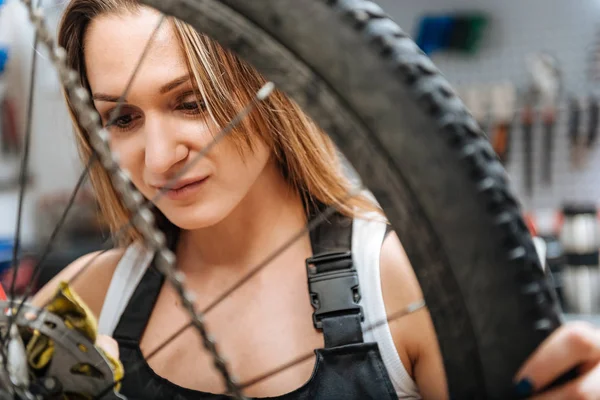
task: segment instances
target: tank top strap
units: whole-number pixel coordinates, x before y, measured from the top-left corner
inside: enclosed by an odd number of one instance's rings
[[[154,258],[151,265],[146,270],[141,280],[136,288],[120,318],[115,330],[112,336],[119,342],[125,344],[133,344],[138,345],[143,334],[163,284],[164,280],[164,276],[154,267]]]
[[[122,314],[125,308],[138,285],[144,275],[154,256],[154,251],[145,247],[139,242],[135,242],[128,247],[116,267],[106,294],[98,322],[98,330],[100,334],[112,336]]]

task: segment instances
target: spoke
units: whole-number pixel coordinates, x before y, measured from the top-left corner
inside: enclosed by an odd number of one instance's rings
[[[258,273],[265,268],[282,253],[307,233],[311,231],[327,220],[327,218],[334,214],[337,210],[332,206],[328,206],[324,211],[320,213],[308,222],[303,229],[300,230],[247,273],[200,312],[204,315],[211,311],[219,304],[242,286]],[[159,345],[147,354],[144,362],[135,365],[128,369],[129,373],[138,369],[171,343],[188,329],[194,325],[192,322],[188,322],[171,335]],[[122,380],[119,380],[102,391],[96,398],[99,399],[115,387]],[[341,202],[344,202],[360,193],[360,187],[351,191]]]
[[[118,100],[117,104],[115,108],[111,113],[107,126],[112,126],[115,122],[119,115],[124,103],[126,103],[126,98],[130,91],[136,76],[143,63],[158,32],[164,22],[166,18],[166,14],[161,14],[159,21],[150,36],[145,45],[141,55],[134,69],[122,94]]]
[[[240,384],[240,389],[245,389],[269,378],[309,359],[315,354],[313,350],[288,362],[278,367],[258,376]],[[364,333],[366,333],[406,316],[426,307],[425,301],[421,300],[413,303],[402,309],[387,316],[387,317],[364,328]],[[144,362],[139,363],[129,368],[129,373],[136,371],[174,340],[193,325],[191,323],[187,323],[180,328],[160,345],[158,346],[147,355]],[[103,390],[95,399],[100,399],[107,394],[117,385],[122,382],[122,378]]]
[[[36,29],[34,34],[34,38],[30,76],[30,84],[28,92],[28,101],[23,151],[20,168],[19,186],[20,186],[14,239],[11,266],[13,273],[9,290],[9,309],[13,309],[15,293],[15,287],[20,265],[19,254],[20,249],[22,217],[24,204],[25,192],[28,175],[28,169],[34,106],[34,95],[36,80],[36,72],[37,68],[39,35]],[[3,348],[8,337],[13,321],[12,312],[9,316],[9,324],[6,336],[0,335],[0,342]],[[36,8],[41,5],[42,0],[38,0]],[[7,357],[4,357],[4,365],[6,368]]]
[[[166,14],[162,14],[150,37],[147,41],[140,57],[114,110],[109,119],[107,125],[112,125],[117,117],[121,109],[132,86],[134,80],[155,38],[157,33],[164,22],[166,18]],[[64,222],[75,195],[85,179],[92,165],[98,158],[98,152],[91,146],[92,153],[85,170],[80,178],[74,193],[64,214],[62,215],[60,225]],[[26,303],[30,296],[33,289],[34,278],[32,279],[27,288],[26,293],[19,305],[16,315],[20,312],[24,303]],[[36,266],[34,271],[38,276],[42,269],[41,265],[47,254],[50,250],[50,242],[43,253],[42,260]],[[99,253],[83,267],[75,277],[77,277],[91,265],[92,261],[96,259],[101,253]],[[54,229],[53,236],[58,233],[58,229]],[[50,299],[46,306],[52,301]],[[16,273],[13,279],[14,283]],[[73,277],[69,283],[72,283]],[[102,253],[106,251],[105,249]]]
[[[16,281],[20,265],[19,255],[21,236],[21,230],[25,193],[28,175],[28,169],[32,127],[33,121],[33,105],[36,77],[37,61],[38,57],[37,48],[39,41],[39,37],[37,29],[34,34],[34,38],[30,76],[30,84],[28,92],[28,101],[23,151],[20,168],[19,184],[20,188],[19,193],[15,232],[11,263],[11,267],[13,274],[9,290],[9,310],[13,309]],[[3,365],[6,372],[7,370],[8,357],[3,351],[13,323],[12,311],[9,315],[9,322],[6,336],[0,335],[0,342],[2,349]],[[37,8],[41,5],[42,0],[37,0]]]
[[[241,389],[245,389],[269,378],[294,366],[308,360],[315,355],[313,350],[288,362],[276,368],[258,376],[240,384]],[[377,322],[365,328],[365,333],[405,316],[413,313],[425,307],[425,303],[423,300],[410,304],[405,308],[388,316],[387,318]]]
[[[153,203],[159,200],[176,182],[180,177],[204,157],[216,145],[237,127],[240,122],[253,110],[257,103],[267,98],[274,89],[274,85],[269,82],[262,87],[258,92],[253,102],[248,105],[242,110],[222,129],[215,135],[213,141],[199,152],[193,160],[168,182],[166,186],[157,193],[154,198],[150,199],[147,204]],[[84,274],[85,272],[93,263],[99,257],[110,249],[105,249],[96,254],[67,282],[71,284]],[[129,221],[118,229],[114,236],[116,238],[121,237],[127,230],[133,226],[133,220],[143,208],[141,207],[137,210],[135,210]],[[124,99],[135,76],[132,76],[123,95],[121,96],[120,100]],[[138,61],[138,65],[134,71],[135,74],[142,63]],[[95,157],[99,154],[92,149],[92,156]],[[154,32],[156,32],[163,20],[162,18]],[[21,304],[27,301],[26,297]],[[150,40],[146,46],[149,47]],[[148,52],[144,51],[143,56]],[[49,304],[50,301],[45,304]]]
[[[137,63],[127,84],[108,122],[109,125],[114,123],[130,90],[135,77],[140,68],[157,33],[165,20],[166,16],[162,14],[150,37],[146,43],[141,56]],[[31,280],[28,284],[25,294],[13,316],[9,318],[9,327],[18,316],[24,305],[30,298],[36,276],[38,276],[42,269],[42,263],[50,250],[51,243],[48,243],[41,260],[36,266]],[[81,177],[65,211],[62,216],[59,225],[62,225],[73,203],[76,194],[80,187],[83,183],[92,164],[99,156],[92,145],[92,153],[89,161],[84,173]],[[91,265],[93,260],[90,260],[79,272],[75,277],[79,276]],[[15,284],[16,279],[16,269],[11,286],[11,292]],[[30,104],[31,102],[34,81],[32,79],[32,84],[30,88]],[[38,31],[36,28],[36,45],[33,50],[37,50],[38,35]],[[53,233],[54,237],[58,232],[60,226],[57,226]],[[19,221],[16,228],[20,230],[20,212],[19,214]],[[93,259],[95,259],[107,250],[103,250],[102,252],[96,255]],[[50,299],[43,308],[44,308],[54,299]],[[34,51],[34,62],[38,52]],[[11,302],[10,307],[12,308],[13,296],[11,296]],[[4,339],[0,334],[0,339],[4,344]],[[13,251],[13,260],[15,256],[15,251]],[[32,70],[35,71],[35,62]],[[30,123],[31,119],[30,117],[27,122]],[[15,249],[17,248],[17,243],[15,243]],[[71,278],[70,283],[75,280]],[[31,105],[29,111],[31,114]],[[23,174],[23,167],[21,171]]]
[[[251,112],[254,106],[251,104],[244,109],[224,128],[215,136],[213,141],[207,146],[202,149],[186,168],[186,171],[188,169],[198,162],[217,144],[230,133],[249,112]],[[109,250],[110,249],[104,249],[93,256],[68,282],[69,285],[76,281],[93,263],[97,258]],[[133,220],[142,208],[141,206],[132,216],[129,221],[118,229],[114,236],[117,239],[123,235],[127,230],[133,226]],[[261,89],[262,93],[257,94],[257,100],[263,100],[272,90],[272,84],[267,84]],[[160,199],[166,190],[162,192],[160,192],[148,203],[153,203]],[[172,186],[180,176],[177,176],[167,183],[167,186]],[[45,304],[48,305],[50,301]]]
[[[66,220],[66,218],[75,201],[78,194],[86,181],[92,166],[96,161],[96,157],[92,154],[84,170],[81,174],[75,187],[72,192],[66,207],[65,208],[48,241],[42,252],[39,260],[33,271],[32,279],[35,280],[41,271],[44,262],[53,248],[53,244]]]
[[[307,223],[303,229],[299,231],[273,252],[264,260],[223,293],[207,306],[202,312],[206,314],[213,309],[247,282],[254,276],[270,264],[275,259],[306,234],[310,232],[317,227],[336,212],[335,206],[328,206],[325,210]],[[360,189],[354,189],[341,201],[344,202],[360,193]]]
[[[168,191],[173,188],[179,178],[180,178],[187,172],[221,141],[223,139],[234,130],[249,113],[253,111],[257,103],[264,101],[272,92],[275,86],[272,82],[267,82],[257,93],[253,100],[235,115],[229,123],[215,135],[213,141],[205,147],[193,158],[191,162],[186,165],[173,176],[165,186],[161,188],[157,194],[150,200],[150,203],[155,203]]]
[[[37,59],[38,59],[37,47],[39,42],[39,36],[37,30],[35,32],[32,56],[32,61],[30,73],[30,84],[28,94],[28,101],[23,152],[21,161],[19,182],[20,186],[16,224],[11,265],[13,270],[13,274],[9,291],[10,303],[12,309],[17,275],[19,268],[18,255],[20,248],[22,217],[24,204],[25,190],[28,174],[28,169],[31,135],[33,120],[33,105],[36,80]],[[37,7],[41,5],[41,0],[38,0]]]
[[[179,171],[149,202],[151,204],[157,202],[177,181],[182,176],[194,165],[202,159],[215,146],[236,128],[243,119],[255,108],[257,103],[265,100],[271,94],[274,89],[274,84],[268,81],[257,93],[252,102],[244,107],[222,130],[215,135],[213,141],[199,152],[197,156]],[[204,342],[208,342],[202,321],[199,325],[194,319],[198,320],[202,313],[191,315],[192,320],[188,325],[183,327],[150,353],[154,355],[175,339],[189,327],[194,326],[201,328],[201,333]],[[130,219],[128,223],[118,229],[117,235],[121,234],[134,225],[134,220],[142,208],[141,207],[134,211],[134,215]],[[111,391],[120,381],[117,381],[100,392],[96,398],[100,398]],[[87,267],[92,264],[93,258],[87,264],[74,278],[80,276]],[[243,398],[239,391],[236,396]],[[128,371],[134,370],[139,367],[136,366]],[[99,257],[98,253],[94,258]],[[214,342],[212,346],[214,350]]]
[[[71,194],[70,199],[52,233],[41,254],[40,259],[33,269],[32,276],[26,287],[24,294],[23,299],[19,304],[15,313],[14,312],[15,318],[20,312],[27,299],[29,298],[36,280],[43,268],[43,263],[52,250],[52,246],[65,221],[67,216],[75,201],[77,195],[85,182],[92,164],[96,161],[96,157],[92,156],[83,172],[81,174],[76,185]],[[9,315],[9,328],[3,340],[8,336],[14,319]],[[13,307],[12,303],[10,307],[11,309]]]
[[[89,130],[95,152],[106,167],[112,174],[119,191],[131,203],[127,205],[133,215],[121,232],[133,225],[142,232],[145,240],[150,243],[162,258],[161,271],[176,289],[180,296],[190,316],[195,327],[200,333],[204,347],[212,354],[216,366],[224,379],[229,391],[239,398],[244,398],[227,369],[225,362],[217,351],[214,341],[208,336],[200,315],[196,312],[191,295],[185,290],[183,276],[176,272],[174,255],[164,247],[164,237],[156,230],[153,216],[149,208],[164,194],[173,187],[174,183],[223,138],[235,128],[243,118],[252,111],[257,103],[267,98],[274,89],[274,85],[269,82],[258,91],[253,102],[247,106],[239,113],[231,121],[197,157],[173,177],[165,187],[161,188],[155,197],[148,204],[135,196],[140,194],[129,187],[131,183],[126,173],[119,169],[115,159],[110,152],[108,137],[109,133],[106,129],[98,129],[97,120],[97,114],[93,112],[93,107],[88,103],[89,93],[75,83],[75,76],[64,63],[65,55],[59,50],[55,50],[53,61],[59,66],[64,85],[68,85],[68,94],[72,97],[79,121],[85,129]],[[43,20],[39,18],[35,21],[37,29],[45,29]],[[110,126],[118,114],[116,109],[109,119]],[[50,38],[43,42],[53,50]],[[140,59],[131,79],[134,78],[141,63]],[[125,94],[118,100],[122,102],[126,101]],[[93,263],[89,262],[81,273]],[[25,301],[18,307],[20,311]],[[132,85],[130,81],[126,90]],[[140,216],[139,220],[135,217]]]

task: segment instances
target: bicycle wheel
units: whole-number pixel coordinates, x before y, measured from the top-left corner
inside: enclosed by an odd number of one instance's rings
[[[553,293],[546,283],[533,243],[520,214],[519,204],[511,192],[506,174],[489,143],[443,76],[413,42],[375,3],[365,0],[261,0],[143,0],[142,2],[188,23],[245,59],[290,96],[330,135],[381,205],[406,249],[419,281],[437,333],[451,394],[454,398],[512,398],[512,378],[518,367],[540,342],[561,323]],[[185,290],[179,291],[185,301]]]

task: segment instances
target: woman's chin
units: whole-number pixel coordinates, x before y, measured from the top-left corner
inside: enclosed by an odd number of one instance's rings
[[[206,228],[216,225],[224,219],[227,213],[220,209],[215,209],[209,210],[202,206],[202,210],[181,209],[175,210],[161,210],[168,220],[177,227],[184,230],[194,230]]]

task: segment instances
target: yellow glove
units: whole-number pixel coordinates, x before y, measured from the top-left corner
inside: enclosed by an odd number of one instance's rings
[[[70,288],[66,282],[61,282],[52,302],[46,308],[46,310],[58,316],[64,321],[66,326],[77,331],[89,339],[92,343],[96,343],[97,335],[97,322],[91,311],[78,295]],[[34,331],[29,338],[25,340],[29,364],[32,369],[36,371],[40,371],[49,365],[55,350],[54,341],[38,331]],[[120,381],[125,373],[121,362],[99,346],[95,346],[109,362],[113,375],[114,381]],[[92,376],[95,370],[88,365],[82,364],[77,367],[79,374]],[[76,398],[67,396],[65,399],[71,400]],[[119,386],[115,387],[118,391]]]

